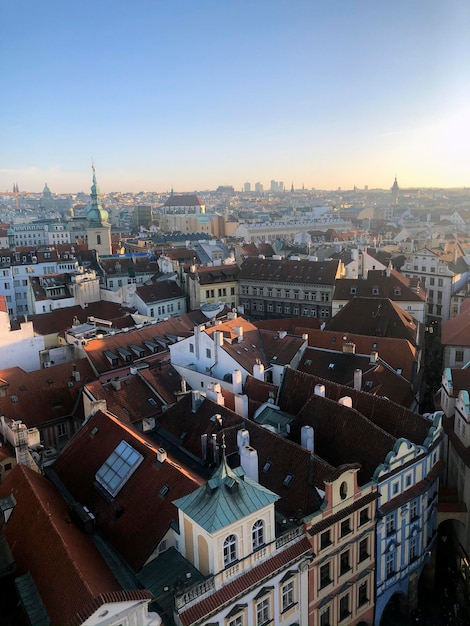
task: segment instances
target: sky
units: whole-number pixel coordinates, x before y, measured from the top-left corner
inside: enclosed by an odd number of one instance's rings
[[[287,188],[350,189],[354,186],[390,189],[396,174],[400,187],[462,187],[470,185],[470,4],[469,0],[196,0],[3,0],[0,4],[0,191],[11,190],[15,182],[21,191],[41,192],[46,182],[55,193],[90,191],[93,159],[101,191],[199,191],[229,184],[240,190],[245,182],[260,182],[268,189],[271,180],[284,181]]]

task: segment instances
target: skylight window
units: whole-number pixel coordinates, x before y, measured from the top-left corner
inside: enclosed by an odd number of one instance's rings
[[[137,468],[144,457],[124,441],[122,441],[115,449],[100,468],[95,476],[97,481],[111,496],[115,496],[120,490]]]
[[[288,473],[284,479],[283,484],[286,486],[290,486],[291,482],[292,484],[293,478],[294,478],[292,474]]]

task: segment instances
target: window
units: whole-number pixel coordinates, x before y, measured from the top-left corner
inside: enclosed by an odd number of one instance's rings
[[[258,520],[253,524],[252,531],[252,543],[253,551],[264,545],[264,523],[262,520]]]
[[[368,508],[365,508],[361,510],[359,516],[359,525],[361,526],[365,524],[369,521],[369,513]]]
[[[407,488],[411,486],[411,478],[412,480],[411,474],[409,475],[407,475],[405,480],[405,484]]]
[[[362,606],[368,602],[368,585],[367,581],[366,581],[359,585],[358,594],[358,606]]]
[[[224,566],[226,567],[232,563],[237,560],[237,541],[236,536],[232,534],[227,537],[224,542],[223,548],[224,560]]]
[[[270,615],[269,598],[266,598],[260,602],[256,606],[256,625],[261,626],[267,623],[270,619]]]
[[[340,620],[344,620],[345,619],[350,615],[349,604],[349,594],[345,594],[341,599],[340,597],[340,603],[339,614]]]
[[[322,589],[332,582],[330,576],[330,563],[327,563],[320,567],[320,589]]]
[[[243,626],[243,615],[238,615],[238,616],[228,622],[228,626]]]
[[[410,538],[409,545],[409,558],[410,562],[411,562],[417,559],[418,555],[418,541],[417,536],[414,536]]]
[[[351,569],[350,564],[350,554],[349,550],[347,550],[340,554],[340,575],[342,575],[349,571]]]
[[[330,626],[330,609],[331,608],[327,607],[320,614],[320,626]]]
[[[369,545],[368,547],[369,542],[368,538],[363,538],[359,543],[359,562],[361,562],[365,560],[369,557]]]
[[[294,604],[294,581],[292,580],[285,584],[282,588],[282,611],[285,611]]]
[[[394,575],[395,571],[395,562],[394,553],[390,552],[386,554],[385,563],[385,568],[386,578],[389,578]]]
[[[417,519],[418,515],[418,502],[417,500],[413,500],[410,504],[410,520],[414,520]]]
[[[109,492],[111,496],[115,496],[143,460],[143,456],[122,440],[95,475],[97,482]]]
[[[341,529],[340,536],[343,537],[351,532],[350,519],[348,519],[341,522]]]
[[[456,350],[455,355],[455,361],[458,362],[462,363],[464,360],[464,351],[460,350]]]
[[[391,514],[386,517],[386,534],[389,535],[395,532],[396,528],[395,525],[395,514]]]
[[[66,423],[62,423],[57,425],[57,434],[59,438],[62,438],[67,437],[68,433],[67,425]]]
[[[331,531],[327,530],[320,535],[320,550],[324,549],[330,545],[331,545]]]
[[[206,356],[209,360],[211,357],[211,351],[208,347],[206,350]]]

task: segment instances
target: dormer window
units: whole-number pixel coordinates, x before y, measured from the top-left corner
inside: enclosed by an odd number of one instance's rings
[[[379,295],[379,288],[377,287],[373,287],[372,290],[372,295]]]
[[[357,291],[356,287],[351,287],[350,290],[350,295],[356,295]]]

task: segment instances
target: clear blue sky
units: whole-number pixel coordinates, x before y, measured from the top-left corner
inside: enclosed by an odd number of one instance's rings
[[[99,186],[104,193],[112,191],[166,190],[185,191],[209,189],[228,183],[239,189],[245,181],[267,184],[273,179],[320,189],[391,186],[396,173],[400,186],[470,186],[470,0],[126,0],[4,0],[0,5],[0,190],[10,190],[16,181],[22,191],[41,191],[46,181],[53,192],[90,190],[92,157],[95,161]]]

